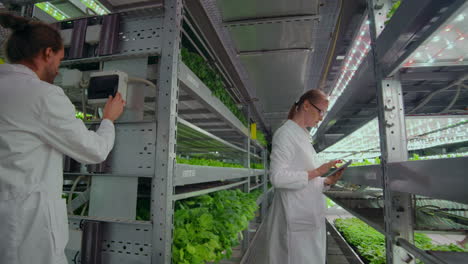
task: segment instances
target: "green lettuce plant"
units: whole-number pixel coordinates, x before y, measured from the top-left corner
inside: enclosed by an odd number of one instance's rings
[[[370,264],[381,264],[386,263],[385,241],[385,237],[380,233],[362,221],[356,218],[348,218],[346,219],[336,219],[334,223],[339,232],[342,233],[347,242],[355,248],[361,257],[365,259]],[[427,235],[420,233],[414,233],[414,242],[417,247],[423,250],[438,251],[453,251],[462,252],[466,250],[454,244],[446,245],[434,245],[431,239]]]
[[[254,218],[255,212],[258,208],[256,201],[260,192],[245,193],[239,190],[224,190],[208,195],[204,195],[190,199],[177,202],[174,217],[174,235],[172,248],[173,254],[173,263],[188,264],[200,264],[208,262],[218,262],[224,258],[230,258],[232,254],[232,247],[238,245],[241,238],[240,232],[248,227],[249,221]]]

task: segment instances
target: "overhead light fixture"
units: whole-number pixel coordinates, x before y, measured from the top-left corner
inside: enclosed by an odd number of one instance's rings
[[[412,117],[405,117],[407,140],[408,144],[407,147],[408,151],[413,150],[424,149],[437,146],[468,141],[468,117],[458,117],[454,116],[450,117],[445,116],[431,117]],[[377,118],[375,118],[351,134],[319,153],[322,158],[326,160],[348,158],[367,158],[380,156],[380,141]]]
[[[468,11],[468,1],[442,25],[434,32],[432,36],[425,41],[407,60],[403,65],[403,67],[430,67],[436,64],[442,66],[459,65],[468,63],[466,60],[459,60],[468,53],[468,46],[465,42],[468,32],[468,23],[465,22],[465,18]],[[432,59],[426,61],[423,57],[428,57]],[[414,63],[409,63],[410,59],[414,61]]]
[[[339,97],[344,91],[350,82],[355,73],[358,69],[364,58],[367,54],[370,48],[370,32],[369,23],[366,17],[361,24],[359,30],[359,34],[354,38],[353,43],[347,53],[344,61],[346,61],[341,70],[334,84],[330,94],[329,105],[330,110],[336,102]],[[312,129],[310,133],[312,135],[316,134],[316,130]]]
[[[36,3],[35,6],[37,7],[48,14],[54,18],[59,21],[64,20],[70,18],[70,16],[69,16],[60,10],[52,4],[48,2],[43,2],[39,3]]]
[[[97,14],[100,15],[105,15],[110,13],[110,11],[98,1],[92,0],[80,0],[80,1]]]

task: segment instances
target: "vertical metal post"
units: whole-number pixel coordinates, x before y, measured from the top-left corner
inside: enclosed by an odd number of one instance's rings
[[[250,115],[251,111],[250,110],[250,106],[247,105],[247,121],[248,131],[248,135],[245,141],[245,147],[247,151],[244,160],[244,165],[246,168],[250,168],[251,158],[250,154],[251,148],[251,140],[250,119]]]
[[[249,169],[250,169],[251,156],[250,155],[251,138],[250,125],[250,108],[251,107],[247,106],[247,118],[248,134],[247,138],[245,140],[245,147],[247,151],[245,155],[244,162],[244,166]],[[249,231],[250,225],[249,225],[246,230],[243,231],[242,250],[243,254],[247,251],[249,244],[250,239],[249,236]],[[250,192],[250,182],[252,177],[248,175],[247,179],[247,183],[243,185],[244,192]]]
[[[267,213],[268,203],[267,195],[268,187],[268,177],[267,158],[267,153],[266,146],[262,151],[262,158],[264,169],[264,173],[262,179],[262,189],[263,199],[261,205],[261,222],[263,222],[266,217]]]
[[[182,15],[183,5],[181,0],[164,0],[164,13],[162,43],[159,77],[159,94],[156,112],[157,116],[156,156],[155,167],[155,174],[152,181],[151,202],[151,215],[153,227],[152,242],[152,264],[171,263],[171,254],[172,240],[174,203],[172,197],[174,193],[173,180],[173,175],[175,163],[175,156],[178,93],[179,89],[178,78]]]
[[[383,76],[381,66],[378,61],[379,55],[376,51],[376,45],[377,33],[382,31],[377,20],[378,12],[382,13],[382,10],[378,11],[374,8],[376,0],[368,0],[368,4],[370,20],[370,30],[372,51],[374,60],[373,65],[376,82],[379,126],[380,140],[380,144],[382,156],[381,160],[383,189],[384,197],[384,213],[386,249],[387,254],[386,259],[386,263],[390,264],[403,263],[412,263],[411,258],[404,250],[396,245],[397,237],[403,237],[409,241],[413,241],[413,232],[411,195],[402,193],[392,192],[389,187],[389,174],[387,164],[390,162],[406,161],[408,157],[407,149],[406,130],[404,114],[404,107],[400,80],[399,82],[398,78],[390,78],[384,79],[388,76]]]
[[[373,7],[374,7],[373,12],[374,18],[375,16],[375,27],[376,33],[376,37],[378,37],[385,27],[385,23],[387,20],[387,13],[389,12],[393,5],[394,0],[374,0]]]

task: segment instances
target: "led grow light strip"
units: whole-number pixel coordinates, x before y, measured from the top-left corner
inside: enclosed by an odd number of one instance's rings
[[[425,156],[421,156],[417,158],[420,160],[427,160],[436,159],[449,158],[464,157],[468,156],[468,152],[462,152],[464,153],[459,153],[445,154],[435,155]]]
[[[341,69],[339,76],[335,81],[333,88],[329,97],[329,109],[332,109],[337,100],[341,95],[347,87],[361,64],[363,60],[370,50],[370,45],[371,41],[370,34],[370,21],[366,18],[362,23],[358,32],[353,41],[353,45],[351,47],[348,51],[344,60],[343,61],[344,64]],[[317,131],[316,127],[309,132],[313,136]],[[321,122],[317,125],[320,126]]]
[[[370,50],[370,29],[368,20],[364,20],[359,30],[359,32],[355,38],[353,44],[348,53],[344,61],[344,65],[341,70],[340,74],[334,85],[334,86],[330,95],[330,101],[329,108],[332,108],[341,94],[342,94],[352,79],[355,73],[361,64],[364,58]]]
[[[35,6],[42,10],[54,18],[59,21],[70,18],[69,16],[60,10],[52,4],[48,2],[43,2],[35,4]]]
[[[466,18],[468,14],[468,1],[456,12],[429,38],[410,56],[408,60],[403,63],[403,67],[427,67],[431,66],[464,65],[468,64],[468,60],[467,56],[468,52],[468,21]]]
[[[422,149],[449,144],[468,141],[468,117],[452,117],[442,116],[440,117],[407,117],[406,121],[408,144],[408,150],[413,150]],[[344,138],[326,149],[319,154],[325,160],[340,158],[360,157],[362,158],[380,156],[380,152],[379,148],[380,142],[377,119],[374,119],[350,135]]]
[[[110,13],[111,12],[100,3],[100,2],[92,0],[80,0],[80,1],[97,14],[100,15],[105,15]]]

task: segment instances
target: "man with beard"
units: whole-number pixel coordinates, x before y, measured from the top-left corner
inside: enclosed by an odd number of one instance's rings
[[[61,198],[63,181],[62,170],[64,154],[82,163],[99,163],[105,160],[114,145],[115,132],[113,123],[121,114],[125,103],[119,93],[113,99],[111,95],[104,109],[103,119],[97,132],[88,131],[83,122],[75,117],[75,108],[61,88],[52,84],[58,72],[59,65],[64,55],[64,46],[59,32],[47,24],[7,14],[0,14],[0,23],[3,27],[13,30],[5,44],[5,53],[10,64],[0,64],[0,264],[62,264],[67,262],[64,252],[68,239],[68,221],[65,201]]]

